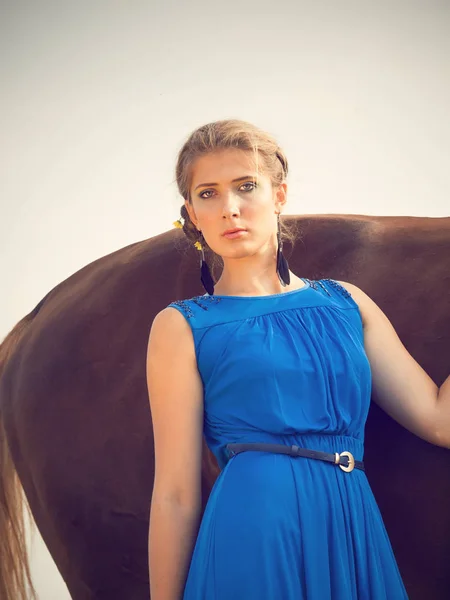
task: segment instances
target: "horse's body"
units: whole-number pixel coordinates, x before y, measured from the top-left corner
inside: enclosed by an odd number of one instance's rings
[[[8,492],[12,484],[8,460],[8,447],[38,528],[74,600],[144,600],[149,598],[147,545],[149,512],[154,472],[153,436],[145,375],[145,361],[149,330],[154,316],[172,301],[205,293],[199,281],[198,252],[194,248],[186,252],[182,233],[175,230],[123,249],[90,264],[53,289],[6,337],[0,351],[0,418],[7,443],[2,448],[0,482]],[[450,359],[450,316],[449,295],[450,219],[406,218],[331,215],[296,217],[302,235],[288,261],[295,274],[312,279],[328,277],[357,284],[383,308],[409,351],[439,386],[448,374]],[[450,597],[450,453],[410,434],[373,405],[367,422],[365,460],[367,473],[387,527],[397,560],[411,599],[438,600]],[[204,505],[218,472],[216,461],[204,444],[203,485]],[[5,509],[14,520],[14,494],[2,501],[0,527],[5,528]],[[0,529],[0,547],[4,553],[7,537]],[[6,600],[17,599],[9,592],[3,587]]]

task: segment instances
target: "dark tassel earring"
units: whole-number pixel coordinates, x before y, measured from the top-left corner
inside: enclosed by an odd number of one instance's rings
[[[287,261],[282,252],[283,243],[281,237],[281,232],[279,214],[278,212],[277,217],[277,239],[278,243],[277,256],[277,273],[280,281],[283,287],[290,284],[290,277],[289,266]]]
[[[209,268],[207,263],[205,259],[204,248],[204,238],[202,233],[200,231],[201,241],[196,243],[200,246],[201,254],[200,262],[201,280],[202,284],[204,288],[209,295],[214,295],[214,282]]]

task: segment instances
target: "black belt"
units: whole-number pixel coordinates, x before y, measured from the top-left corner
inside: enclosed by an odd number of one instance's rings
[[[347,451],[330,453],[302,448],[295,445],[289,446],[281,444],[257,443],[230,443],[226,445],[231,457],[241,452],[250,450],[255,451],[264,451],[285,454],[296,457],[305,457],[330,462],[339,467],[346,472],[350,472],[355,468],[359,469],[364,471],[364,465],[363,461],[355,460],[352,454]]]

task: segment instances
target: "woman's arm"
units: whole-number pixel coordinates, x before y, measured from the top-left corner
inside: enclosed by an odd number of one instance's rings
[[[168,307],[156,315],[150,332],[147,356],[147,380],[154,435],[155,459],[155,475],[150,514],[149,541],[149,559],[151,600],[181,600],[198,530],[201,508],[201,475],[203,420],[203,387],[197,367],[193,336],[190,328],[184,317],[174,308]]]
[[[450,407],[449,384],[446,380],[440,389],[406,349],[388,318],[373,300],[358,287],[350,283],[337,281],[349,291],[360,309],[364,327],[364,347],[370,363],[372,378],[372,396],[375,402],[389,415],[404,427],[419,437],[435,445],[450,448]]]

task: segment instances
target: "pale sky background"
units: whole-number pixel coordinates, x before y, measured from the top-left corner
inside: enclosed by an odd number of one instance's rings
[[[176,154],[190,132],[204,123],[225,118],[243,118],[272,133],[286,152],[290,166],[287,214],[336,213],[441,217],[450,215],[450,0],[423,0],[262,0],[192,1],[0,0],[1,156],[2,173],[0,182],[1,338],[56,285],[87,264],[122,247],[170,229],[182,202],[173,183]],[[70,597],[38,534],[31,547],[33,574],[40,600],[64,600]]]

